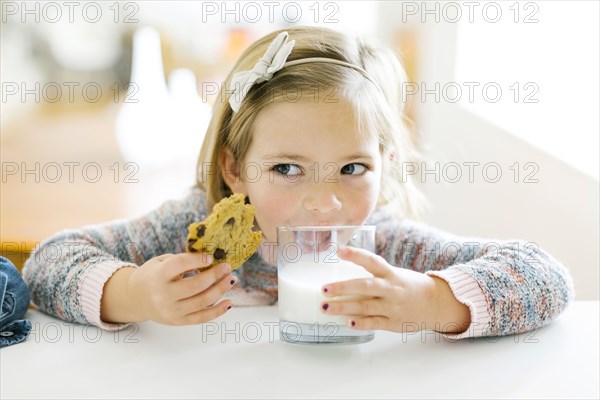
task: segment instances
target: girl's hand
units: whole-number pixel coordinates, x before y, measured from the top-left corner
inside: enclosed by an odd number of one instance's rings
[[[468,307],[458,302],[445,281],[420,273],[406,269],[391,266],[381,257],[365,250],[349,247],[341,247],[338,251],[338,257],[361,266],[374,275],[373,278],[365,278],[333,283],[324,286],[322,290],[324,295],[330,297],[346,295],[361,295],[366,297],[360,300],[349,300],[341,301],[333,299],[322,302],[322,311],[328,314],[348,315],[348,327],[361,330],[386,330],[400,332],[432,329],[443,332],[465,331],[471,321]]]
[[[202,272],[197,272],[196,269],[210,265],[212,261],[212,256],[201,253],[183,253],[181,254],[165,254],[151,259],[132,272],[127,283],[126,289],[130,303],[139,320],[149,320],[168,325],[178,325],[197,324],[213,320],[225,313],[232,305],[231,301],[225,300],[215,304],[235,283],[236,279],[231,273],[231,267],[227,264],[218,264]],[[195,271],[195,275],[183,278],[183,274]]]

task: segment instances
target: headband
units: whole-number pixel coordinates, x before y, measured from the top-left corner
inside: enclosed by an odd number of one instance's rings
[[[272,78],[274,73],[285,67],[302,64],[316,62],[321,62],[335,64],[347,67],[356,70],[369,80],[381,91],[375,80],[362,68],[356,65],[335,59],[322,57],[314,57],[294,60],[286,62],[287,58],[291,52],[295,42],[294,40],[287,42],[288,32],[282,32],[272,41],[264,55],[259,60],[255,65],[252,70],[240,71],[233,75],[230,87],[231,95],[229,102],[231,107],[234,112],[238,112],[241,104],[251,87],[255,84],[267,81]]]

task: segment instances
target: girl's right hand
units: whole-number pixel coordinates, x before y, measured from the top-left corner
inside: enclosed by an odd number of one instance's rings
[[[152,320],[159,323],[169,325],[180,325],[197,324],[213,320],[225,313],[232,305],[231,300],[225,300],[215,304],[235,283],[237,278],[231,274],[231,267],[227,264],[218,264],[210,268],[191,276],[183,278],[184,274],[209,265],[212,261],[212,256],[201,253],[182,253],[180,254],[165,254],[151,259],[131,273],[127,285],[127,292],[130,303],[139,320]]]

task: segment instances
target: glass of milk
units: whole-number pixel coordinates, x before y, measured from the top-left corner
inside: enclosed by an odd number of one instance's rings
[[[373,276],[359,265],[338,258],[336,254],[339,246],[353,246],[375,252],[375,226],[297,226],[295,227],[278,227],[277,234],[278,302],[280,339],[285,342],[301,344],[338,344],[361,343],[373,340],[374,331],[362,331],[351,329],[346,326],[349,316],[330,315],[322,311],[321,305],[324,300],[341,300],[358,298],[362,296],[349,296],[325,297],[322,292],[322,288],[325,284],[359,278],[368,278]]]

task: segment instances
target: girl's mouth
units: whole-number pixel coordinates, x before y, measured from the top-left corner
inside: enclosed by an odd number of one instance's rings
[[[332,239],[332,230],[322,229],[324,230],[309,230],[296,232],[296,242],[302,255],[315,253],[324,251],[331,248],[336,245]]]

